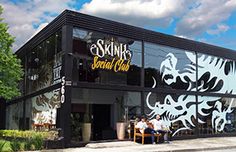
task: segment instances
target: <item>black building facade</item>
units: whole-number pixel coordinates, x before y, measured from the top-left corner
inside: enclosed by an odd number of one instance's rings
[[[50,124],[62,129],[66,142],[83,140],[84,129],[82,124],[86,122],[91,124],[85,128],[91,128],[91,140],[115,139],[116,122],[123,121],[128,121],[136,116],[146,115],[150,119],[160,114],[166,126],[172,127],[174,139],[180,137],[193,138],[209,136],[227,136],[236,135],[236,78],[236,53],[231,50],[159,33],[120,23],[66,10],[16,52],[21,59],[25,74],[23,80],[20,84],[22,96],[6,103],[6,129],[31,129],[40,124]]]

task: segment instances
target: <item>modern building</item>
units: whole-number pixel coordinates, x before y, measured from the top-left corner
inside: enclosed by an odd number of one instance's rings
[[[165,124],[173,129],[173,138],[193,138],[211,136],[223,136],[236,135],[236,52],[231,50],[203,43],[155,32],[132,26],[67,10],[66,10],[19,49],[16,54],[21,59],[25,74],[23,81],[19,84],[23,95],[6,104],[6,119],[5,128],[10,129],[31,129],[46,124],[52,127],[62,128],[66,143],[73,141],[82,141],[84,132],[82,123],[91,122],[91,140],[116,139],[116,122],[123,121],[128,121],[138,116],[145,115],[150,119],[160,114]]]

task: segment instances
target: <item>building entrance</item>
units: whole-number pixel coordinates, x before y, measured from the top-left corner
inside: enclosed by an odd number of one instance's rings
[[[107,104],[95,104],[91,106],[93,107],[92,109],[93,127],[93,140],[101,140],[114,139],[114,131],[111,126],[111,105]]]
[[[76,88],[72,88],[72,95],[71,118],[71,124],[72,140],[81,141],[86,141],[86,142],[90,141],[105,140],[116,139],[116,123],[122,121],[126,121],[130,120],[133,116],[137,116],[141,114],[140,103],[141,105],[141,96],[139,92],[120,91],[114,90],[92,89]],[[84,126],[85,123],[90,123],[90,128]]]

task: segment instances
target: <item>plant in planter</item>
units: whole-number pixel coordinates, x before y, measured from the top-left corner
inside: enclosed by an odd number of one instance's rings
[[[125,136],[126,124],[126,119],[125,110],[124,106],[123,108],[124,102],[123,98],[120,99],[116,98],[117,108],[118,120],[116,124],[117,138],[120,140],[124,140]]]
[[[81,125],[82,118],[80,114],[78,113],[71,113],[71,128],[73,133],[72,136],[72,140],[79,141],[83,140],[82,139],[82,123]]]
[[[84,123],[82,125],[82,135],[83,141],[87,142],[90,141],[91,133],[91,122],[90,115],[86,113],[84,115]]]

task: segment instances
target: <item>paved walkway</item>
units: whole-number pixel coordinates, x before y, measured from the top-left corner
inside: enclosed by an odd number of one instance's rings
[[[45,152],[181,152],[198,151],[219,150],[223,150],[221,151],[228,150],[234,148],[236,148],[236,137],[216,137],[212,138],[200,138],[198,139],[180,140],[173,141],[169,144],[155,144],[157,145],[148,144],[142,145],[138,143],[135,143],[131,141],[125,141],[97,143],[91,143],[81,148],[73,148],[54,150],[45,150]]]

